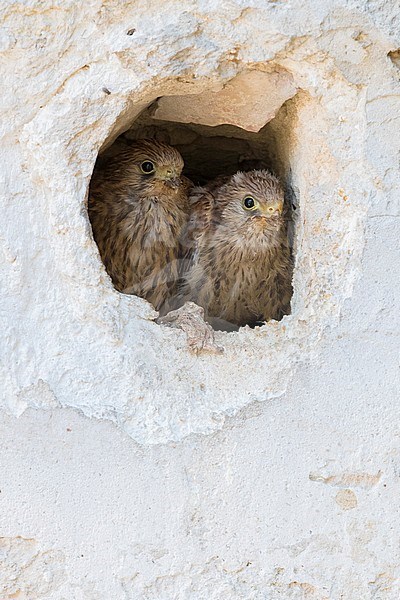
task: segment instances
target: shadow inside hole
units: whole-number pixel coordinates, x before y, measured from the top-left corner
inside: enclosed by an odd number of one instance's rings
[[[220,175],[232,175],[238,171],[249,171],[255,169],[267,169],[279,178],[285,190],[285,211],[288,223],[287,232],[290,247],[293,255],[295,235],[295,225],[298,209],[298,193],[292,183],[292,175],[290,161],[293,144],[293,125],[296,118],[296,96],[283,104],[275,117],[258,132],[250,132],[233,125],[210,126],[198,124],[166,121],[156,119],[152,116],[155,102],[143,111],[128,130],[119,136],[116,140],[99,158],[99,164],[109,156],[114,156],[138,139],[152,139],[169,144],[177,149],[183,157],[185,165],[183,173],[196,185],[203,185]],[[214,318],[211,322],[213,329],[228,331],[238,330],[238,326]],[[252,327],[262,326],[263,322],[258,321],[247,324]]]

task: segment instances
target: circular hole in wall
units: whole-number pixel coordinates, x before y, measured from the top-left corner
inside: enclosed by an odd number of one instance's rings
[[[135,145],[138,140],[154,140],[172,146],[178,150],[184,161],[183,175],[192,181],[195,186],[202,186],[219,176],[230,176],[240,171],[267,170],[277,176],[281,182],[285,191],[284,207],[286,234],[291,254],[293,249],[294,232],[297,204],[296,195],[291,183],[290,150],[292,139],[291,132],[296,113],[295,106],[296,98],[289,99],[278,108],[274,117],[263,126],[259,127],[260,123],[255,123],[253,127],[247,115],[250,125],[246,124],[247,129],[232,123],[207,124],[199,122],[187,122],[187,114],[176,114],[174,98],[157,98],[145,110],[144,109],[127,130],[101,152],[96,165],[90,190],[95,190],[96,178],[103,178],[111,163],[114,170],[118,170],[118,161],[121,153]],[[212,317],[208,319],[215,329],[234,330],[245,324],[252,326],[260,324],[264,320],[261,314],[240,322]],[[179,287],[182,281],[180,276],[173,301],[162,305],[161,313],[177,308],[183,304],[182,295],[179,300]],[[115,227],[121,227],[127,211],[122,210],[119,220],[115,223]],[[110,274],[110,259],[101,252],[106,269]],[[95,191],[90,193],[89,207],[98,201]],[[272,318],[278,319],[290,312],[289,306],[283,313]],[[126,293],[135,293],[122,287],[117,284],[116,288]],[[91,216],[95,240],[98,241],[98,236]],[[104,213],[102,217],[106,222],[110,215]],[[129,252],[128,248],[124,247],[123,252]],[[148,301],[152,301],[152,296],[147,296]],[[160,310],[156,300],[154,306]],[[179,272],[184,271],[186,267],[181,267]],[[218,120],[223,121],[223,113]],[[146,296],[137,291],[138,295]],[[181,264],[188,260],[184,258]]]

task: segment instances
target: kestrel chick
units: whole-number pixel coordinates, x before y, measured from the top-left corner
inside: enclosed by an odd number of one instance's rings
[[[216,180],[203,187],[194,188],[190,196],[191,216],[188,223],[185,236],[191,263],[185,276],[182,291],[183,299],[192,301],[204,308],[207,319],[217,318],[241,326],[271,319],[279,319],[289,311],[292,288],[291,284],[292,264],[284,214],[284,193],[278,179],[265,170],[254,170],[246,173],[239,172],[231,177]]]
[[[169,145],[151,140],[139,140],[118,155],[108,159],[105,164],[95,169],[90,187],[88,207],[94,238],[98,246],[102,260],[117,290],[129,294],[135,294],[149,300],[157,310],[162,312],[169,297],[174,293],[179,274],[178,270],[181,232],[188,219],[188,198],[189,180],[181,177],[184,162],[179,152]]]

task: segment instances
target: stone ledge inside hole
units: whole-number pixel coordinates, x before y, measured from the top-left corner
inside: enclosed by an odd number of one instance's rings
[[[285,71],[264,72],[260,71],[245,71],[228,82],[221,90],[206,92],[197,95],[181,96],[166,96],[159,99],[152,115],[155,119],[184,123],[191,123],[211,126],[224,125],[233,125],[252,132],[257,132],[274,117],[283,103],[294,96],[297,90],[291,75]]]

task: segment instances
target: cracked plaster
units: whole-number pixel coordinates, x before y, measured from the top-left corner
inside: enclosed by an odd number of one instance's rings
[[[2,218],[0,225],[1,310],[0,561],[0,598],[24,600],[203,600],[227,598],[234,600],[396,600],[400,597],[398,487],[400,469],[398,337],[399,143],[399,13],[397,3],[386,0],[239,2],[159,2],[155,12],[147,2],[27,0],[2,7],[0,39],[2,82],[1,158]],[[142,300],[115,293],[102,267],[91,235],[85,207],[87,187],[98,152],[113,142],[155,98],[204,94],[220,89],[242,72],[270,69],[288,72],[298,92],[288,103],[291,127],[283,149],[284,175],[297,194],[295,291],[292,315],[258,330],[216,334],[221,356],[190,355],[184,333],[155,324],[152,308]],[[284,129],[279,111],[269,127],[278,136]]]

